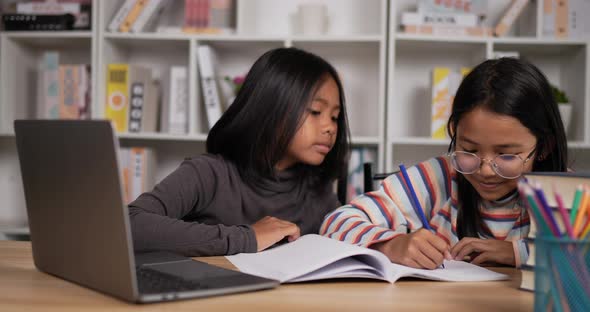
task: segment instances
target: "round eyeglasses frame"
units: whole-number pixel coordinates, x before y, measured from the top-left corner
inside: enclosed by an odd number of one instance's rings
[[[496,156],[491,160],[484,158],[479,157],[477,154],[469,152],[463,151],[455,151],[448,154],[451,159],[451,164],[454,169],[459,172],[463,174],[472,174],[480,170],[484,162],[488,163],[496,174],[506,179],[515,179],[521,176],[525,165],[532,157],[536,150],[536,146],[527,156],[524,160],[520,155],[516,154],[501,154]],[[522,161],[521,171],[518,175],[514,176],[507,176],[503,175],[500,171],[499,166],[495,160],[499,157],[505,157],[508,156],[514,156]],[[473,156],[480,161],[473,171],[466,171],[459,169],[456,163],[456,156],[458,153]]]

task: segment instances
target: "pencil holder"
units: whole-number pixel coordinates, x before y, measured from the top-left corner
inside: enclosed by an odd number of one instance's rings
[[[542,236],[538,236],[535,243],[536,247],[535,270],[535,297],[534,308],[535,312],[546,311],[590,311],[590,240],[579,240]]]

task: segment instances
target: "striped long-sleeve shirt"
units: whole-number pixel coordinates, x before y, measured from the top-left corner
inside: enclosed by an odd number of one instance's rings
[[[384,179],[379,189],[359,196],[346,205],[342,206],[326,216],[320,229],[320,234],[339,240],[366,247],[378,242],[389,240],[399,235],[415,231],[423,227],[421,222],[411,203],[410,194],[402,176],[398,173]],[[408,168],[408,175],[431,228],[443,239],[452,246],[458,242],[456,227],[458,211],[456,172],[450,165],[449,159],[445,157],[437,157]],[[526,261],[528,254],[527,247],[523,239],[528,235],[530,227],[530,219],[517,193],[499,201],[482,201],[479,208],[483,223],[480,238],[512,241],[517,268]]]

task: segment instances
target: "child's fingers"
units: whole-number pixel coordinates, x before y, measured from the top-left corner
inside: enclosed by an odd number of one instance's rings
[[[417,263],[419,264],[419,268],[434,269],[440,266],[440,264],[438,264],[432,259],[424,253],[423,252],[419,252],[413,256],[413,260]]]
[[[444,257],[444,251],[439,250],[439,249],[430,242],[425,243],[427,244],[422,244],[420,247],[420,251],[433,262],[434,266],[434,267],[431,268],[435,268],[439,266],[443,263]]]
[[[462,239],[456,244],[451,248],[451,256],[455,259],[459,258],[457,256],[460,251],[467,245],[474,240],[476,239],[474,238],[468,237]]]
[[[489,252],[483,252],[479,254],[476,257],[472,259],[471,263],[477,265],[493,260]]]
[[[463,260],[465,256],[467,256],[475,252],[481,252],[485,251],[485,245],[480,242],[480,240],[474,239],[473,240],[469,240],[468,242],[461,246],[461,248],[457,250],[457,252],[454,258],[456,260]]]

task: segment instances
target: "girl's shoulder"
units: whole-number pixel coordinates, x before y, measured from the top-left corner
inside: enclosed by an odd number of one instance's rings
[[[188,165],[193,167],[197,170],[211,170],[215,172],[226,171],[235,171],[236,167],[233,162],[228,160],[222,156],[217,154],[212,154],[207,153],[199,155],[185,158],[183,164]]]

